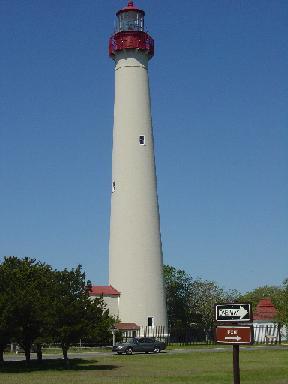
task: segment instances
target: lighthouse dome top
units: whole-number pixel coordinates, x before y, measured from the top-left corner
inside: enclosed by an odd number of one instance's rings
[[[145,12],[135,6],[133,1],[129,1],[126,7],[120,10],[116,13],[117,19],[116,32],[129,31],[144,31],[144,20]]]
[[[127,6],[118,11],[116,14],[118,17],[121,13],[125,13],[133,11],[141,14],[144,16],[145,16],[145,12],[144,11],[140,9],[135,6],[133,1],[128,1],[128,2]]]

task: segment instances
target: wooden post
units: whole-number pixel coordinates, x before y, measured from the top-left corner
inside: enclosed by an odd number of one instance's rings
[[[239,356],[239,345],[233,345],[233,370],[234,380],[234,384],[240,384],[240,373]]]

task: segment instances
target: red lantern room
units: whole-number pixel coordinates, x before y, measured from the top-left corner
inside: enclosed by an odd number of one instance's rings
[[[109,41],[109,53],[110,57],[114,59],[116,53],[123,50],[132,49],[140,50],[146,52],[150,59],[154,54],[154,40],[144,30],[144,20],[145,12],[134,5],[133,1],[128,1],[128,5],[124,8],[120,10],[116,13],[117,18],[116,25],[116,31],[112,36]]]

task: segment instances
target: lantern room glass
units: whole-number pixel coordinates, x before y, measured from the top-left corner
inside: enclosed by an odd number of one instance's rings
[[[118,15],[117,19],[117,23],[116,32],[129,31],[144,31],[144,16],[142,12],[132,11],[126,11],[128,12],[123,12]]]

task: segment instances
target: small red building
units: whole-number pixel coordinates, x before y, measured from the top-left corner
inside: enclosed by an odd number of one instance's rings
[[[121,293],[112,286],[111,285],[107,286],[100,286],[92,285],[89,294],[92,299],[96,297],[102,297],[109,311],[109,314],[117,318],[119,317],[119,305]],[[136,337],[140,335],[140,326],[134,323],[125,323],[119,322],[115,324],[115,331],[120,331],[124,339],[131,337]],[[114,340],[113,343],[114,345]]]
[[[107,286],[97,286],[93,285],[89,293],[92,299],[96,297],[102,297],[109,311],[109,314],[117,318],[119,317],[119,305],[121,293],[118,291],[112,286],[111,285]]]
[[[255,342],[275,343],[286,337],[286,327],[285,330],[282,326],[281,330],[277,320],[277,310],[272,302],[270,298],[264,298],[259,301],[256,307],[256,309],[253,313],[254,337]]]

